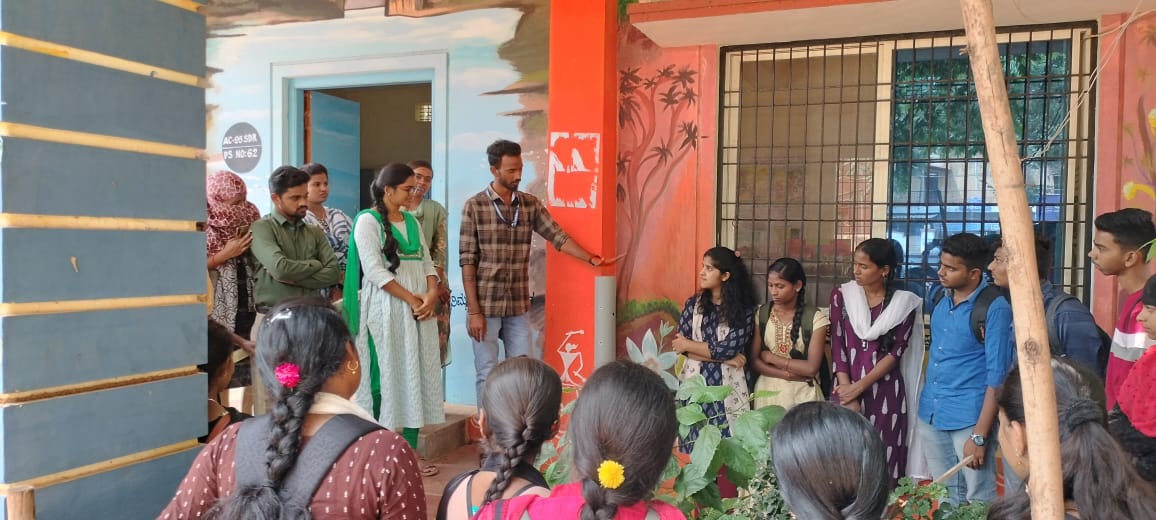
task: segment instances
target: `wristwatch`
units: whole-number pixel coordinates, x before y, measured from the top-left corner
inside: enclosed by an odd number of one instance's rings
[[[978,447],[983,447],[986,442],[984,436],[978,434],[972,433],[970,438],[974,444]]]

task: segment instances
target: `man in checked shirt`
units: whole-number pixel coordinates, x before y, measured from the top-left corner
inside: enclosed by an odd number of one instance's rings
[[[481,192],[467,200],[463,209],[460,230],[460,262],[468,310],[467,325],[473,344],[476,373],[477,396],[480,400],[482,386],[488,374],[498,360],[498,338],[503,340],[507,358],[524,355],[541,360],[542,353],[534,351],[528,313],[530,305],[528,269],[532,234],[536,233],[552,243],[556,249],[596,267],[606,263],[602,257],[589,253],[568,236],[552,218],[539,199],[518,189],[522,176],[523,164],[520,144],[505,140],[497,140],[485,150],[494,180]]]

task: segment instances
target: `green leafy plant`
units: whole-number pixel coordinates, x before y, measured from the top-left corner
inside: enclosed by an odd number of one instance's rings
[[[770,462],[770,432],[785,412],[784,408],[773,406],[756,409],[731,410],[732,414],[737,413],[737,420],[730,426],[731,438],[723,438],[721,430],[712,423],[704,408],[705,404],[724,400],[732,390],[729,386],[709,386],[700,374],[679,383],[676,395],[680,405],[676,410],[680,436],[684,436],[695,427],[699,432],[688,461],[685,465],[673,452],[661,479],[663,483],[673,480],[673,489],[659,489],[656,497],[677,507],[686,514],[702,520],[784,519],[791,518],[779,493]],[[546,465],[545,476],[551,486],[570,481],[572,462],[568,456],[569,435],[564,435],[556,445],[545,445],[538,461],[539,467]],[[725,465],[727,479],[745,491],[741,497],[723,500],[716,480]],[[756,392],[750,399],[773,397],[774,392]]]
[[[721,517],[730,520],[785,520],[793,518],[780,492],[777,479],[770,458],[758,461],[756,472],[744,494],[738,498],[729,500],[730,513]]]
[[[981,502],[959,505],[941,502],[948,496],[948,490],[943,484],[935,483],[920,484],[909,477],[903,477],[889,496],[889,506],[884,515],[884,519],[945,520],[984,520],[987,516],[987,505]]]

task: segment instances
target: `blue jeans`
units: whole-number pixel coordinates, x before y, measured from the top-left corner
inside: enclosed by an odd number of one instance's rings
[[[956,504],[965,504],[971,502],[991,502],[996,496],[995,454],[999,445],[994,434],[986,439],[983,465],[978,471],[966,467],[957,473],[945,483],[949,493],[946,502]],[[921,420],[917,426],[917,433],[921,438],[930,471],[935,478],[944,474],[964,458],[964,445],[971,442],[970,437],[974,429],[973,427],[947,431],[938,429]],[[993,427],[991,432],[996,432],[997,428]]]
[[[483,385],[489,373],[499,361],[499,353],[498,340],[501,339],[505,352],[505,358],[524,356],[541,359],[543,354],[534,350],[531,327],[527,314],[517,316],[503,317],[486,317],[486,334],[483,341],[473,341],[474,362],[476,371],[476,396],[478,407],[482,407],[482,391]]]

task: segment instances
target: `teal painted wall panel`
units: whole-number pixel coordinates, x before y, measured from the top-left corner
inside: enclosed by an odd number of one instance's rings
[[[3,144],[3,158],[0,170],[0,211],[12,213],[75,215],[150,218],[201,221],[205,220],[205,203],[202,197],[192,195],[205,193],[205,169],[203,161],[21,139],[5,138]]]
[[[330,190],[326,205],[340,209],[352,217],[360,211],[360,180],[361,144],[361,107],[359,103],[319,92],[312,92],[310,106],[311,138],[310,162],[323,163],[327,167]]]
[[[205,98],[203,89],[12,48],[0,48],[0,95],[4,104],[1,113],[3,121],[153,141],[202,148],[206,139],[204,112]]]
[[[196,375],[0,407],[0,482],[13,483],[190,440],[205,432],[205,376]],[[205,147],[205,89],[3,46],[0,50],[0,121],[166,143],[201,149]],[[205,289],[204,236],[200,233],[27,229],[0,229],[0,303],[204,293]],[[39,388],[191,365],[205,358],[204,305],[0,318],[0,393]],[[204,162],[6,138],[0,162],[0,212],[198,220],[204,219]],[[0,0],[0,30],[203,77],[206,73],[204,17],[156,0]],[[38,518],[153,518],[169,499],[195,454],[196,450],[37,490]]]
[[[155,460],[43,489],[36,492],[37,520],[109,519],[124,520],[152,520],[168,504],[199,450],[195,449]]]
[[[3,482],[16,482],[181,442],[203,435],[207,428],[205,412],[207,388],[207,379],[202,373],[191,376],[89,393],[43,400],[0,409],[1,445],[3,457],[0,478]],[[133,496],[134,490],[124,489],[122,497]]]
[[[205,75],[205,20],[203,15],[151,0],[7,0],[0,2],[0,26],[5,31],[19,35],[76,47],[160,67],[201,76]],[[151,45],[143,42],[164,42],[164,45]]]
[[[187,294],[206,293],[205,239],[201,232],[106,231],[43,229],[2,229],[0,233],[2,260],[0,264],[0,295],[5,303]],[[76,268],[71,263],[71,257],[76,257]]]
[[[188,366],[205,363],[207,338],[204,305],[179,306],[49,315],[17,316],[0,318],[0,332],[3,338],[3,361],[0,365],[0,392],[14,392],[83,382]]]

